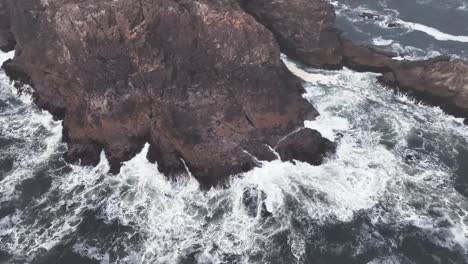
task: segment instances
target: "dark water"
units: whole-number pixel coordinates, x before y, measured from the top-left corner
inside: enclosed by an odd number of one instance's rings
[[[432,56],[436,54],[453,55],[468,59],[468,2],[464,0],[450,0],[446,1],[440,0],[378,0],[374,1],[362,0],[334,1],[339,12],[338,19],[338,24],[346,36],[363,43],[374,43],[379,37],[387,41],[393,50],[399,51],[402,55],[419,57]],[[423,31],[408,28],[407,22],[420,24],[440,31],[440,33],[432,32],[427,33]],[[436,38],[447,38],[451,39],[465,35],[462,41],[440,40]],[[363,13],[374,14],[373,18],[361,17]],[[394,27],[389,27],[390,23],[395,23]],[[443,34],[451,35],[445,37]]]
[[[196,181],[188,176],[177,183],[170,182],[157,172],[157,166],[145,161],[145,151],[124,166],[120,175],[114,176],[107,175],[108,165],[105,160],[95,168],[72,166],[62,160],[66,147],[61,142],[61,124],[52,120],[50,115],[37,109],[26,95],[19,96],[1,71],[0,80],[0,263],[45,263],[49,264],[88,263],[328,263],[333,264],[372,263],[468,263],[468,199],[455,190],[468,175],[468,131],[461,120],[444,114],[440,109],[419,104],[403,95],[397,95],[376,83],[375,74],[354,72],[346,70],[332,72],[301,68],[290,61],[286,61],[291,70],[306,80],[307,97],[323,113],[317,120],[306,124],[321,131],[327,137],[334,139],[338,133],[342,134],[337,154],[321,166],[315,167],[300,163],[295,165],[276,161],[265,163],[263,167],[233,179],[230,188],[200,192]],[[352,39],[368,43],[375,42],[411,58],[421,58],[440,53],[466,57],[468,43],[456,36],[468,36],[468,13],[466,1],[337,1],[339,26]],[[409,22],[429,26],[449,35],[435,36],[405,27],[387,28],[393,20],[401,24]],[[378,16],[375,20],[359,17],[364,12],[370,12]]]

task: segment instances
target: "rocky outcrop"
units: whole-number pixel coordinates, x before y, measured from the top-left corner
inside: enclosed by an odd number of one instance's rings
[[[248,0],[241,1],[244,8],[258,20],[273,32],[281,47],[282,52],[309,66],[328,69],[336,69],[344,66],[357,71],[382,73],[380,80],[384,83],[404,91],[419,99],[441,107],[449,113],[468,119],[468,62],[442,57],[417,62],[404,60],[395,60],[396,54],[368,46],[357,45],[341,36],[335,24],[335,14],[333,6],[324,0]]]
[[[384,74],[378,79],[384,84],[403,91],[416,98],[440,107],[450,114],[460,117],[466,118],[464,122],[468,121],[468,62],[457,59],[452,59],[446,56],[442,56],[422,61],[395,60],[391,58],[396,56],[396,54],[380,51],[372,47],[355,45],[347,40],[343,40],[344,65],[356,71],[367,71],[380,73]]]
[[[334,8],[331,4],[325,1],[321,0],[240,0],[244,9],[251,14],[264,25],[273,32],[281,47],[282,52],[293,58],[310,66],[329,69],[336,69],[341,68],[342,62],[342,49],[340,43],[339,32],[334,24],[336,18]]]
[[[320,133],[314,130],[308,129],[302,129],[285,138],[277,145],[275,149],[283,161],[289,161],[294,163],[294,159],[295,160],[306,162],[313,165],[320,165],[323,161],[324,157],[323,153],[327,153],[328,151],[332,150],[336,147],[332,142],[328,141],[321,140],[322,137]]]
[[[270,147],[274,148],[279,141],[303,125],[304,120],[313,118],[319,114],[302,96],[304,90],[300,81],[287,70],[280,59],[280,49],[273,34],[242,9],[236,1],[184,0],[116,1],[40,0],[2,0],[10,17],[11,31],[16,39],[15,58],[5,66],[10,75],[19,76],[33,86],[36,103],[63,120],[63,140],[68,143],[67,160],[84,164],[97,164],[101,150],[105,151],[113,172],[118,172],[121,164],[138,153],[146,142],[150,143],[149,160],[158,162],[158,169],[168,175],[176,175],[188,169],[205,187],[216,185],[227,176],[248,170],[255,166],[255,159],[271,160],[276,158]],[[307,161],[318,165],[325,152],[333,149],[331,143],[316,134],[302,133],[294,136],[295,141],[289,145],[284,141],[280,148],[287,152],[301,140],[310,155]],[[294,154],[287,157],[294,159]]]
[[[349,40],[342,38],[341,43],[342,47],[343,57],[342,65],[347,67],[353,70],[361,72],[371,72],[386,73],[391,71],[396,61],[395,62],[392,58],[398,55],[390,52],[382,51],[375,48],[368,46],[357,45],[353,43]]]
[[[0,1],[0,50],[4,52],[10,51],[10,50],[14,49],[15,43],[14,37],[11,31],[10,30],[10,25],[9,16],[7,11],[6,4],[4,1]]]
[[[122,162],[134,156],[146,142],[150,143],[149,160],[157,162],[160,170],[169,175],[176,175],[188,169],[206,186],[214,185],[228,175],[248,170],[255,165],[254,159],[273,160],[275,156],[270,147],[274,148],[287,160],[297,159],[314,164],[320,164],[324,153],[332,149],[332,144],[310,130],[290,133],[303,126],[304,120],[313,118],[319,114],[301,95],[304,91],[299,80],[290,73],[280,60],[280,51],[310,66],[329,69],[337,69],[345,66],[358,71],[382,72],[381,82],[400,88],[460,116],[468,117],[467,62],[442,58],[419,62],[393,60],[394,54],[355,44],[341,36],[335,25],[334,6],[322,0],[234,0],[212,1],[208,0],[92,1],[64,0],[2,0],[0,7],[0,47],[8,51],[16,44],[15,59],[4,66],[9,74],[33,85],[37,104],[64,120],[64,139],[68,144],[67,160],[84,164],[97,164],[102,149],[106,152],[113,172],[117,172]]]
[[[392,85],[420,99],[435,105],[439,106],[447,112],[453,115],[466,118],[464,122],[468,121],[468,63],[465,61],[443,57],[438,57],[427,61],[415,62],[405,61],[399,62],[393,67],[391,72],[385,73],[381,79],[385,83]]]

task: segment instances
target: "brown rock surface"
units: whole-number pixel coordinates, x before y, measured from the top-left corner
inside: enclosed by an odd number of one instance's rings
[[[273,32],[279,43],[283,52],[305,64],[312,67],[337,69],[345,66],[354,70],[383,73],[382,81],[401,89],[424,101],[440,106],[448,112],[468,119],[468,79],[466,69],[467,62],[459,60],[451,60],[445,57],[441,57],[419,62],[403,61],[393,59],[397,54],[380,50],[371,46],[357,45],[341,36],[335,24],[335,12],[333,6],[324,0],[248,0],[240,0],[244,9]]]
[[[272,31],[279,43],[282,51],[289,56],[308,65],[315,67],[331,69],[336,69],[341,68],[342,55],[342,51],[339,38],[339,32],[335,25],[335,21],[336,17],[334,7],[328,2],[321,0],[240,0],[244,9],[251,14],[259,21]]]
[[[84,164],[97,164],[101,149],[105,150],[114,172],[118,170],[122,161],[128,160],[140,150],[145,142],[149,142],[151,146],[148,158],[157,162],[161,171],[171,175],[185,171],[184,163],[201,182],[208,186],[215,184],[225,176],[247,170],[254,166],[252,155],[260,159],[269,160],[275,158],[267,146],[276,146],[279,141],[296,129],[302,127],[305,119],[315,117],[319,113],[300,96],[304,91],[299,80],[287,71],[280,59],[280,51],[310,66],[333,69],[345,66],[358,71],[382,72],[382,82],[396,86],[423,100],[433,103],[458,116],[468,117],[468,95],[467,62],[443,57],[420,62],[403,61],[392,59],[396,54],[380,51],[376,48],[358,45],[341,37],[335,25],[334,7],[324,0],[234,0],[212,1],[208,0],[86,1],[70,0],[3,0],[0,5],[0,21],[5,21],[0,28],[0,47],[10,50],[17,41],[15,59],[5,66],[10,74],[34,85],[36,103],[64,120],[64,140],[69,144],[68,159],[75,162],[79,160]],[[294,134],[288,146],[282,146],[284,153],[299,153],[303,147],[318,150],[312,157],[321,156],[325,150],[316,147],[329,142],[320,137],[310,140],[310,131]],[[303,159],[315,165],[317,159]]]
[[[6,7],[6,3],[3,2],[5,1],[0,1],[0,50],[4,52],[7,52],[13,50],[15,45],[15,41],[12,33],[10,30],[10,25],[8,12]]]
[[[290,135],[283,140],[279,142],[275,149],[278,153],[283,161],[292,161],[296,160],[308,163],[314,165],[320,165],[323,161],[324,157],[324,153],[326,153],[330,150],[335,148],[335,144],[331,142],[327,141],[320,140],[322,136],[320,133],[314,130],[305,128],[298,131]],[[318,141],[321,144],[317,144]]]
[[[149,160],[157,161],[160,170],[169,175],[175,175],[185,171],[184,162],[192,173],[207,187],[217,184],[227,176],[250,169],[255,165],[251,155],[268,160],[274,158],[267,145],[275,146],[279,140],[303,125],[305,119],[313,118],[319,114],[301,95],[304,91],[299,80],[289,72],[280,60],[280,49],[272,33],[242,10],[236,1],[182,0],[117,1],[103,0],[98,1],[60,0],[4,0],[10,17],[11,29],[17,42],[15,58],[6,66],[15,76],[28,76],[33,87],[37,104],[63,119],[64,139],[68,144],[67,160],[84,164],[97,164],[102,149],[106,152],[113,172],[117,172],[122,162],[134,156],[146,142],[150,143]],[[317,135],[303,144],[311,149],[328,141]],[[285,151],[291,146],[282,144]]]
[[[440,57],[432,59],[418,62],[402,61],[395,64],[392,68],[391,72],[384,75],[381,80],[386,83],[392,84],[409,93],[415,97],[439,106],[450,114],[461,117],[468,118],[468,62],[456,59],[452,59],[445,57]]]

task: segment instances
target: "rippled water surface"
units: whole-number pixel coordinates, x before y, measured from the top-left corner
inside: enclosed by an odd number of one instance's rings
[[[466,177],[468,156],[468,131],[461,120],[445,114],[438,108],[423,105],[383,87],[375,81],[376,74],[353,72],[349,70],[327,71],[308,69],[284,59],[291,71],[303,78],[307,92],[305,96],[317,107],[322,116],[306,125],[339,142],[338,152],[321,166],[315,167],[302,163],[265,162],[261,168],[233,178],[229,188],[201,192],[197,182],[188,176],[172,183],[156,171],[158,166],[145,161],[147,147],[136,157],[125,164],[120,175],[107,175],[108,165],[104,157],[96,168],[73,166],[63,162],[62,156],[67,147],[61,143],[61,124],[33,105],[27,93],[20,95],[0,70],[0,263],[283,263],[328,263],[332,264],[365,263],[468,263],[468,199],[454,190],[456,176]],[[440,53],[464,57],[467,50],[463,39],[443,40],[419,30],[404,27],[391,30],[385,27],[386,20],[399,19],[399,23],[417,23],[451,36],[468,36],[467,1],[389,1],[337,1],[339,25],[351,38],[365,42],[376,42],[412,58],[424,57]],[[380,15],[379,19],[371,20],[360,17],[363,9]],[[435,19],[435,15],[452,15],[453,20]]]

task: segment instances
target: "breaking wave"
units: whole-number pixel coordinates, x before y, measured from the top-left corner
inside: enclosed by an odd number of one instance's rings
[[[444,114],[440,109],[423,105],[383,87],[375,82],[375,74],[353,72],[349,70],[333,71],[310,70],[283,58],[292,72],[304,79],[307,92],[304,96],[317,107],[321,115],[316,121],[306,122],[306,126],[319,130],[324,136],[339,142],[337,154],[316,167],[303,163],[263,162],[262,167],[232,178],[228,188],[200,192],[198,182],[190,176],[181,177],[174,183],[158,173],[157,166],[145,160],[148,145],[132,160],[124,164],[120,174],[113,177],[107,173],[109,166],[103,153],[100,165],[93,168],[67,164],[62,157],[67,148],[61,141],[61,123],[52,119],[51,115],[36,108],[27,93],[19,94],[0,71],[0,222],[0,260],[9,263],[67,263],[72,260],[81,263],[310,263],[314,261],[321,263],[431,263],[437,261],[463,263],[468,262],[468,200],[455,191],[453,181],[467,144],[468,132],[462,120]]]

